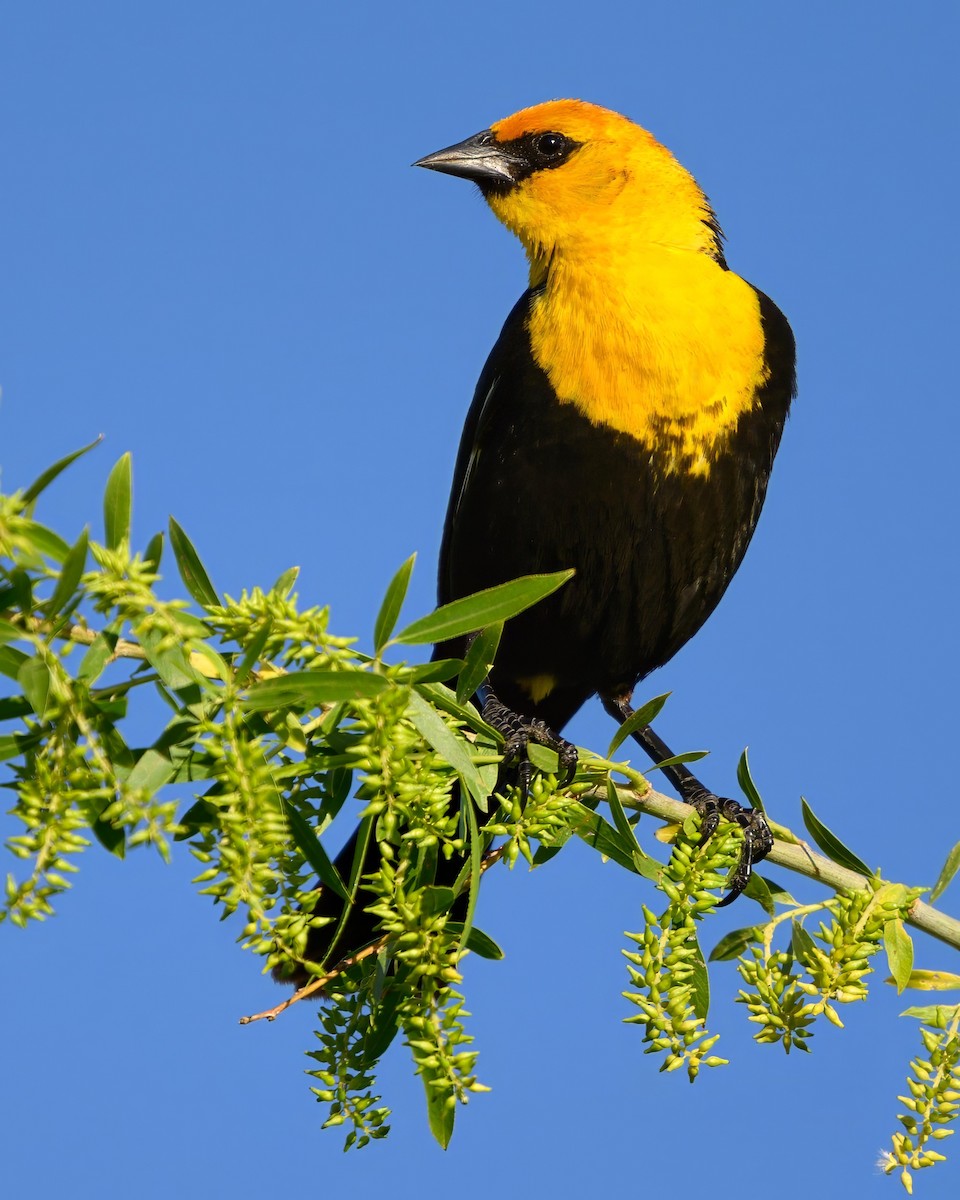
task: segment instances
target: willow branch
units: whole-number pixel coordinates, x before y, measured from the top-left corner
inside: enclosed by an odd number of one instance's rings
[[[816,851],[801,839],[791,842],[777,838],[765,860],[817,881],[835,890],[843,888],[860,889],[869,883],[868,877],[836,863]],[[691,814],[690,806],[654,790],[641,794],[629,788],[622,787],[617,789],[623,805],[671,823],[681,823]],[[912,905],[907,920],[910,925],[956,949],[960,949],[960,921],[917,899]],[[602,801],[606,798],[605,790],[598,789],[594,794]]]

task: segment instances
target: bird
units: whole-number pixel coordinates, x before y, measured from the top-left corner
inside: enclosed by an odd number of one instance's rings
[[[438,596],[441,605],[518,577],[573,568],[573,578],[551,596],[506,623],[490,675],[477,694],[483,717],[505,736],[505,758],[526,762],[525,746],[533,740],[553,747],[568,774],[577,753],[560,732],[593,695],[618,722],[630,718],[633,689],[645,676],[665,665],[711,616],[743,559],[760,515],[772,467],[796,387],[794,339],[788,321],[772,300],[728,267],[719,220],[694,178],[650,132],[623,115],[581,100],[563,98],[524,109],[453,145],[419,159],[414,165],[472,181],[498,220],[521,241],[528,260],[528,285],[511,311],[480,375],[459,446],[440,550]],[[711,792],[680,763],[664,771],[685,800],[700,810],[706,838],[724,816],[742,825],[746,839],[726,900],[739,893],[773,841],[761,814]],[[674,756],[649,725],[633,733],[656,763]],[[438,657],[463,657],[469,640],[461,638],[436,648]],[[340,856],[346,866],[354,855],[349,842]]]

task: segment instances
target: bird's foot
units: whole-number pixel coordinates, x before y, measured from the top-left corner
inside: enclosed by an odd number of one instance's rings
[[[746,807],[731,799],[719,797],[701,788],[684,799],[701,815],[701,843],[713,836],[722,818],[738,825],[743,833],[743,842],[737,864],[727,881],[730,889],[716,907],[723,907],[730,904],[744,891],[750,880],[754,864],[764,859],[773,847],[773,836],[762,812],[757,809]]]
[[[561,785],[565,786],[571,782],[575,774],[578,758],[577,748],[554,732],[543,720],[526,718],[501,703],[492,692],[488,692],[480,713],[484,721],[504,737],[503,763],[507,767],[517,766],[519,786],[523,800],[528,796],[534,768],[527,754],[527,747],[532,743],[544,746],[554,751],[558,757],[558,769]]]

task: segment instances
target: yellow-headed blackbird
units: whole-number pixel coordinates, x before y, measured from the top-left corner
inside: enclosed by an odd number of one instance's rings
[[[624,720],[635,683],[666,662],[696,633],[718,603],[742,559],[756,524],[795,385],[794,341],[787,321],[771,300],[728,268],[717,218],[693,177],[646,131],[621,115],[581,101],[561,100],[526,109],[415,164],[474,181],[498,219],[520,238],[529,259],[529,286],[512,310],[479,378],[458,454],[440,558],[439,597],[441,604],[529,573],[576,569],[571,581],[543,602],[507,623],[489,682],[480,695],[484,716],[503,731],[514,754],[529,738],[555,745],[570,766],[572,747],[555,735],[590,696],[598,693],[610,713]],[[732,894],[742,890],[753,861],[769,849],[769,834],[758,815],[712,796],[683,766],[666,771],[685,799],[700,806],[708,829],[724,814],[744,825],[748,841]],[[658,762],[671,753],[648,726],[636,735]],[[441,647],[441,655],[463,655],[463,642]]]

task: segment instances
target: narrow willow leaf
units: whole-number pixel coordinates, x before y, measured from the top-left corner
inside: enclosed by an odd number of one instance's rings
[[[639,860],[633,848],[609,822],[580,802],[570,806],[570,824],[573,832],[584,841],[604,856],[633,872],[653,880],[658,880],[663,868],[662,864],[652,858]]]
[[[4,645],[0,647],[0,673],[16,680],[20,670],[29,657],[26,653],[12,646]]]
[[[451,1087],[436,1086],[440,1081],[424,1072],[422,1075],[424,1084],[429,1125],[431,1132],[435,1139],[445,1151],[448,1147],[453,1134],[456,1111],[456,1099]]]
[[[284,808],[284,813],[287,819],[293,840],[309,865],[316,873],[322,884],[346,901],[350,900],[350,895],[334,864],[328,855],[315,831],[299,812],[293,804],[287,803]]]
[[[934,1028],[945,1029],[955,1011],[954,1006],[934,1005],[933,1006],[913,1007],[903,1011],[898,1015],[912,1017],[918,1019]]]
[[[459,702],[463,703],[471,698],[487,677],[493,664],[503,631],[503,621],[496,621],[482,629],[472,641],[465,656],[464,665],[457,684],[456,694]]]
[[[811,936],[798,921],[792,920],[792,931],[791,944],[793,956],[800,962],[807,966],[815,966],[818,961],[818,954],[816,944]]]
[[[814,814],[805,798],[801,797],[802,815],[804,824],[814,841],[827,857],[838,864],[868,877],[872,877],[873,873],[866,864],[840,841]]]
[[[695,1015],[704,1023],[709,1015],[710,999],[710,988],[709,973],[695,930],[690,930],[688,945],[692,943],[691,963],[693,970],[689,980],[692,989],[690,997],[690,1003]]]
[[[408,714],[414,725],[425,739],[458,774],[481,811],[486,812],[489,796],[471,756],[471,750],[466,742],[447,726],[434,708],[415,689],[410,695]]]
[[[259,681],[252,685],[241,706],[249,711],[266,711],[289,707],[309,709],[328,703],[371,698],[391,685],[385,677],[364,671],[342,670],[318,670],[293,672]]]
[[[610,759],[623,742],[635,732],[649,725],[661,711],[670,695],[669,692],[651,699],[638,709],[625,721],[621,724],[613,738],[607,751],[606,758]]]
[[[737,766],[737,781],[750,806],[761,813],[765,811],[763,801],[752,777],[748,757],[748,748],[744,748]]]
[[[456,677],[462,668],[463,662],[459,659],[437,659],[416,666],[411,669],[409,680],[414,683],[445,682]]]
[[[236,670],[235,677],[235,684],[242,687],[259,658],[270,636],[272,625],[270,618],[266,617],[261,622],[249,644],[239,665]]]
[[[914,955],[913,943],[900,918],[895,918],[885,922],[883,932],[885,950],[889,967],[899,994],[908,986],[913,967]]]
[[[606,782],[607,800],[616,828],[625,840],[631,847],[632,852],[646,858],[647,856],[637,840],[634,828],[629,821],[627,817],[614,782],[608,778]]]
[[[143,558],[144,564],[148,571],[154,574],[158,573],[161,561],[164,541],[164,534],[161,530],[151,538],[145,550]]]
[[[644,769],[644,774],[649,774],[654,771],[666,769],[674,766],[688,763],[698,761],[708,756],[710,752],[705,750],[698,751],[690,751],[675,755]]]
[[[292,590],[299,576],[300,570],[299,566],[292,566],[282,573],[273,586],[271,592],[282,598],[286,598]]]
[[[78,450],[64,457],[48,468],[32,483],[23,494],[24,505],[30,505],[60,474],[64,470],[80,457],[99,445],[103,438],[102,433],[94,441]]]
[[[172,515],[169,519],[170,539],[181,578],[192,598],[203,607],[219,607],[221,601],[192,543]]]
[[[931,901],[936,901],[945,890],[960,869],[960,842],[957,842],[950,851],[931,894]]]
[[[200,677],[198,672],[191,666],[183,646],[179,645],[166,645],[164,635],[158,630],[144,630],[139,640],[147,661],[154,667],[163,682],[170,688],[176,691],[196,683]]]
[[[154,748],[148,748],[141,754],[126,781],[126,788],[137,790],[143,790],[152,795],[171,779],[175,772],[175,766],[167,755]]]
[[[16,626],[10,622],[0,618],[0,644],[11,641],[18,640],[23,637],[22,631]]]
[[[551,594],[571,578],[574,572],[569,570],[550,574],[530,575],[449,603],[406,627],[393,641],[404,644],[423,644],[437,642],[472,633],[488,625],[517,615]]]
[[[711,952],[709,956],[709,961],[725,961],[737,958],[746,951],[749,946],[760,939],[762,935],[760,926],[751,926],[734,930],[723,936]]]
[[[490,936],[474,926],[469,932],[464,948],[475,953],[480,957],[492,960],[502,960],[505,956],[504,951]],[[463,923],[450,921],[445,926],[446,930],[455,935],[463,931]]]
[[[33,550],[60,563],[64,561],[69,552],[69,545],[56,533],[40,523],[32,521],[25,521],[21,527],[21,535],[31,540]]]
[[[111,471],[106,484],[103,503],[104,509],[105,542],[108,549],[118,550],[124,542],[129,542],[132,517],[132,476],[131,455],[127,451],[117,462]]]
[[[374,647],[376,654],[380,654],[393,632],[405,598],[416,559],[415,552],[399,568],[389,584],[376,619],[374,629]]]
[[[89,685],[96,681],[110,661],[118,640],[118,636],[113,630],[103,630],[92,642],[82,658],[77,674],[78,680]]]
[[[426,915],[432,916],[449,911],[456,899],[456,894],[451,887],[439,885],[428,885],[421,890],[421,911]]]
[[[534,768],[542,774],[557,774],[559,769],[559,760],[557,752],[551,748],[531,741],[527,746],[527,755]]]
[[[468,890],[467,907],[460,936],[460,951],[464,949],[472,933],[474,917],[478,900],[482,867],[482,847],[475,807],[469,795],[462,788],[460,799],[461,816],[467,831],[469,840],[469,856],[454,887],[458,890],[462,888],[464,871],[468,871]]]
[[[36,715],[42,720],[46,711],[51,687],[51,679],[49,667],[43,660],[37,657],[32,657],[23,662],[17,674],[17,681]]]
[[[764,879],[754,872],[742,894],[759,903],[768,916],[774,917],[775,913],[775,906],[774,899]]]
[[[906,988],[914,990],[928,990],[935,991],[960,989],[960,975],[944,971],[919,969],[911,970],[904,984],[898,990],[902,991]],[[888,982],[895,982],[891,978]]]
[[[85,527],[75,544],[69,551],[65,559],[52,595],[43,607],[46,615],[50,618],[62,611],[73,598],[86,565],[88,550],[88,532]]]

